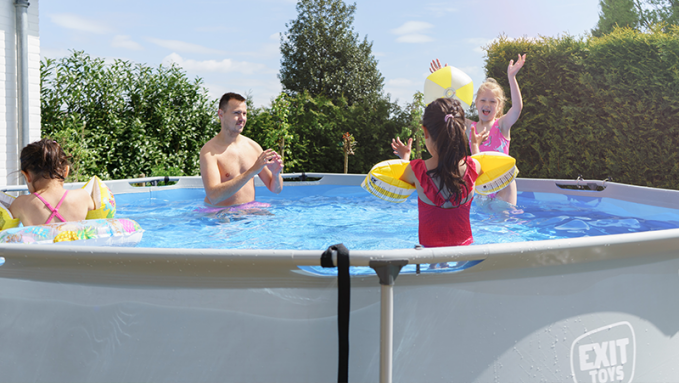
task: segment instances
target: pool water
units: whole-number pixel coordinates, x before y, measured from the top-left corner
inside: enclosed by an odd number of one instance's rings
[[[286,186],[280,195],[275,195],[261,188],[257,188],[257,201],[271,203],[271,207],[252,214],[202,213],[204,193],[201,189],[170,190],[141,195],[129,194],[117,195],[117,216],[136,220],[146,231],[138,247],[235,249],[278,249],[322,250],[333,244],[343,243],[351,250],[397,249],[412,248],[418,244],[418,226],[417,199],[414,193],[405,203],[395,204],[379,200],[357,186]],[[476,195],[471,210],[471,222],[474,239],[473,245],[594,236],[679,228],[678,210],[651,206],[592,196],[575,197],[558,194],[519,192],[517,207]]]

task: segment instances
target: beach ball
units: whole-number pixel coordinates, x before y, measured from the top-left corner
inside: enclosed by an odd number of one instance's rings
[[[436,71],[428,76],[425,81],[424,90],[424,97],[423,101],[427,105],[438,98],[454,98],[460,101],[466,109],[472,105],[474,88],[472,80],[469,76],[459,69],[449,66],[447,66]]]

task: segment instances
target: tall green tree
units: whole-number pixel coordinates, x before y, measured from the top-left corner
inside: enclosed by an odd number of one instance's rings
[[[660,23],[665,24],[667,29],[670,25],[678,25],[678,0],[600,0],[600,7],[601,11],[597,26],[591,31],[593,36],[600,37],[613,31],[616,26],[623,27],[627,27],[642,31],[649,31],[654,24]]]
[[[286,24],[287,31],[281,37],[281,48],[282,57],[279,78],[286,93],[292,96],[307,90],[311,96],[324,96],[336,101],[344,97],[350,106],[361,100],[376,98],[382,95],[384,79],[377,68],[377,62],[372,53],[372,44],[365,36],[362,42],[352,27],[356,5],[347,5],[341,0],[299,0],[297,4],[298,18]]]

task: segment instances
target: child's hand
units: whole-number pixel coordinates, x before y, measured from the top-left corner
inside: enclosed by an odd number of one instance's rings
[[[476,128],[475,126],[471,126],[470,137],[470,141],[472,145],[478,146],[483,142],[487,140],[490,132],[486,130],[486,128],[481,132],[477,133]]]
[[[433,73],[438,70],[443,68],[440,63],[438,59],[433,59],[430,65],[430,72]],[[444,67],[448,66],[448,64],[444,64]]]
[[[407,145],[401,142],[400,138],[398,136],[395,141],[393,138],[391,145],[393,149],[394,154],[395,154],[403,160],[410,161],[410,157],[413,139],[409,138]]]
[[[523,66],[525,62],[526,56],[526,54],[522,55],[518,55],[518,59],[516,63],[514,63],[514,60],[510,60],[507,71],[508,73],[508,77],[510,78],[516,76],[516,75]]]

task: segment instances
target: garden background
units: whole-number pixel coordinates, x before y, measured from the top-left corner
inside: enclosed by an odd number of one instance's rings
[[[640,14],[636,22],[611,23],[605,7],[609,1],[602,1],[601,23],[586,37],[564,36],[512,40],[500,35],[486,50],[485,69],[487,76],[497,79],[509,96],[506,71],[508,62],[519,54],[527,53],[527,63],[517,76],[525,104],[520,118],[513,128],[510,155],[517,159],[521,178],[612,179],[617,182],[678,190],[678,45],[677,2],[672,2],[670,23]],[[389,144],[393,137],[418,138],[422,95],[415,88],[412,102],[402,107],[382,92],[382,79],[366,37],[361,41],[351,28],[354,7],[339,0],[299,0],[299,17],[288,25],[287,43],[280,46],[283,58],[279,76],[284,90],[269,106],[256,108],[249,102],[249,117],[243,134],[285,154],[285,172],[344,172],[343,136],[355,144],[347,162],[349,173],[366,173],[377,162],[394,157]],[[154,68],[118,59],[112,64],[75,50],[69,57],[41,61],[41,112],[43,136],[57,139],[72,157],[73,169],[70,181],[81,181],[95,174],[104,179],[134,178],[138,176],[199,175],[198,154],[202,145],[219,132],[216,101],[209,98],[200,78],[192,80],[177,66]],[[427,155],[422,144],[413,156]],[[467,117],[476,120],[474,104]]]

